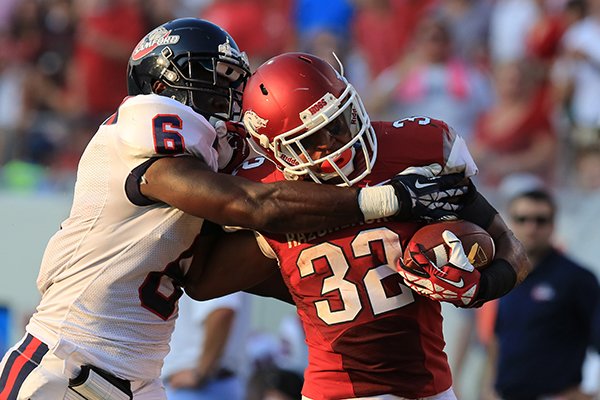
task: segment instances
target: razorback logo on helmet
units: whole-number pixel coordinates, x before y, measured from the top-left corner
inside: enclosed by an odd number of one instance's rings
[[[140,59],[154,50],[156,47],[161,46],[174,44],[178,42],[181,36],[177,35],[170,35],[171,31],[161,26],[153,30],[140,41],[136,46],[132,54],[131,58],[135,61]]]
[[[257,131],[262,128],[266,127],[269,120],[265,119],[264,119],[259,116],[253,111],[246,111],[243,118],[244,118],[244,122],[251,126],[255,131]]]

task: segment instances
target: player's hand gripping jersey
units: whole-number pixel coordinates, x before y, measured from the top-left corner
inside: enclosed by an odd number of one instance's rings
[[[421,226],[417,223],[395,222],[388,220],[374,220],[360,225],[344,227],[338,230],[315,232],[311,234],[265,235],[260,244],[266,255],[278,259],[284,279],[293,297],[303,324],[309,349],[309,365],[306,371],[303,395],[311,399],[340,399],[388,394],[411,398],[420,398],[440,393],[451,387],[451,375],[444,349],[440,303],[415,294],[405,285],[395,269],[396,262],[413,233]],[[373,122],[379,146],[377,160],[372,171],[357,186],[381,184],[410,166],[424,166],[437,162],[444,167],[444,173],[464,171],[468,177],[477,171],[463,140],[455,135],[443,122],[422,117],[392,122]],[[237,174],[265,182],[285,179],[283,174],[263,157],[245,163]]]
[[[202,158],[213,170],[217,170],[217,154],[212,145],[217,133],[204,118],[187,106],[169,98],[156,95],[139,95],[125,100],[117,112],[102,124],[81,157],[71,213],[47,245],[37,282],[39,290],[45,295],[26,330],[53,348],[58,356],[76,358],[82,353],[97,366],[129,380],[158,378],[177,312],[177,299],[183,294],[178,282],[189,266],[191,255],[187,252],[200,230],[203,220],[161,203],[154,203],[140,194],[138,182],[146,167],[157,157],[178,155]]]

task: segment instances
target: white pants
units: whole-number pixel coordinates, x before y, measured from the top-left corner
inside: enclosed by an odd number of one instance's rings
[[[417,399],[412,399],[415,400],[458,400],[457,399],[452,387],[441,393],[428,397],[421,398]],[[378,395],[378,396],[347,399],[344,400],[411,400],[405,398],[392,395]],[[311,399],[302,395],[302,400],[311,400]]]
[[[80,366],[68,365],[69,361],[65,361],[55,356],[46,345],[28,333],[24,338],[9,350],[4,356],[0,364],[0,400],[50,400],[71,399],[67,394],[68,384],[70,376],[66,375],[66,371],[78,370]],[[135,400],[166,400],[166,395],[162,383],[159,379],[148,381],[135,381],[130,384]]]

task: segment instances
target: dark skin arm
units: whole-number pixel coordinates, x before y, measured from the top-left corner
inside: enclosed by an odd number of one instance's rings
[[[245,230],[229,233],[225,233],[217,227],[204,228],[202,240],[198,241],[193,260],[185,279],[184,289],[191,298],[202,301],[239,291],[243,291],[267,297],[273,297],[289,303],[293,303],[291,297],[279,271],[277,261],[265,257],[258,246],[253,232]]]
[[[500,215],[496,214],[491,224],[487,229],[494,240],[496,247],[496,251],[495,258],[503,259],[510,263],[517,275],[517,281],[515,286],[521,283],[527,276],[531,270],[531,264],[528,258],[525,250],[523,246],[506,224]]]
[[[192,157],[166,157],[158,160],[151,165],[144,175],[145,183],[140,185],[142,194],[149,198],[166,203],[187,213],[216,222],[221,225],[240,226],[261,231],[282,233],[289,232],[305,232],[335,227],[363,221],[363,216],[358,205],[357,199],[359,188],[342,188],[331,185],[320,185],[308,182],[292,181],[283,181],[264,184],[255,182],[239,177],[216,173],[210,170],[202,160]]]
[[[491,264],[481,271],[480,285],[476,300],[473,306],[478,306],[487,301],[503,296],[523,281],[531,271],[531,264],[523,246],[515,236],[495,209],[473,186],[470,198],[465,206],[460,212],[459,217],[475,223],[487,230],[493,239],[496,247],[495,256]]]

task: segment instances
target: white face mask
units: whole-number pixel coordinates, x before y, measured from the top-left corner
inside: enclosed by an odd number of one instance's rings
[[[274,137],[272,142],[261,140],[262,136],[250,127],[249,131],[260,143],[273,152],[275,158],[283,165],[285,174],[288,179],[297,179],[307,176],[319,184],[331,181],[335,178],[340,179],[342,186],[351,186],[369,174],[375,162],[377,151],[377,141],[367,113],[361,100],[354,88],[349,83],[346,89],[338,98],[328,93],[300,114],[300,120],[305,122],[302,125]],[[311,135],[322,135],[321,129],[327,131],[331,124],[336,124],[336,118],[348,136],[344,144],[331,153],[311,151],[309,143],[313,144],[320,139]],[[255,144],[254,149],[260,153],[265,151]]]

